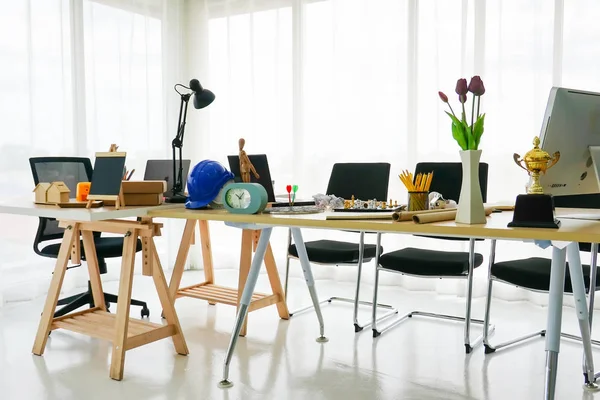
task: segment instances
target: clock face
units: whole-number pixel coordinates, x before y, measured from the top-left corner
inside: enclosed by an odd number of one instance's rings
[[[243,209],[248,208],[251,202],[251,197],[249,193],[246,189],[240,188],[231,188],[226,193],[225,200],[230,207],[236,209]]]

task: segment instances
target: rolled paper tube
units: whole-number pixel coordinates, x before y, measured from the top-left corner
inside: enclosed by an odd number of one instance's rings
[[[421,224],[437,222],[448,221],[456,219],[457,209],[453,209],[435,213],[423,214],[419,214],[413,215],[412,219],[416,223]],[[485,215],[489,216],[495,208],[489,207],[485,209]]]
[[[397,222],[410,221],[412,220],[414,215],[426,214],[431,213],[441,213],[439,212],[449,211],[446,209],[430,209],[432,210],[410,211],[400,211],[394,212],[392,216],[393,220]]]

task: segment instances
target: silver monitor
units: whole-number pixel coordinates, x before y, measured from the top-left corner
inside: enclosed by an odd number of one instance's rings
[[[540,135],[541,148],[551,155],[556,151],[560,151],[560,159],[556,165],[548,170],[539,180],[545,193],[555,195],[566,195],[600,193],[599,177],[600,157],[600,93],[589,92],[565,88],[553,87],[550,92]]]

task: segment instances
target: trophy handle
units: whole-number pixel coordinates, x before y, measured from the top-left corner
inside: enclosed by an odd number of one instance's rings
[[[513,159],[516,164],[523,169],[529,173],[529,170],[522,165],[521,162],[525,161],[521,159],[520,155],[519,155],[516,153],[513,154]]]
[[[559,153],[558,151],[554,153],[551,160],[552,161],[548,166],[546,169],[548,169],[555,165],[559,160],[560,158],[560,151]]]

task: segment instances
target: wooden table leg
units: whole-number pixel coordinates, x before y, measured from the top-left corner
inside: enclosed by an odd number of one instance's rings
[[[175,301],[177,292],[180,286],[181,281],[185,266],[185,263],[188,257],[189,252],[192,239],[193,238],[196,220],[186,220],[186,223],[182,237],[173,271],[171,277],[169,287],[169,293],[174,302]]]
[[[240,303],[252,261],[253,240],[254,234],[254,230],[242,229],[242,241],[240,257],[240,266],[238,282],[238,311],[239,309]],[[240,332],[240,336],[245,336],[247,332],[247,314]]]
[[[122,380],[126,348],[125,348],[128,332],[130,306],[133,278],[135,254],[138,231],[134,229],[127,234],[124,239],[121,272],[118,297],[115,333],[115,337],[113,341],[113,345],[110,372],[110,377],[115,380]]]
[[[163,310],[164,317],[169,325],[175,325],[176,333],[172,337],[175,349],[179,355],[188,355],[189,351],[174,307],[174,298],[170,296],[163,270],[153,240],[151,240],[151,244],[153,259],[153,279]]]
[[[94,305],[102,310],[106,310],[105,300],[99,270],[98,260],[92,231],[82,231],[81,233],[88,269],[90,281],[90,285],[92,290]]]
[[[290,319],[289,311],[287,305],[285,301],[285,296],[280,279],[272,249],[269,242],[267,246],[264,261],[266,269],[272,290],[273,294],[279,295],[279,300],[276,304],[279,316],[283,319]]]
[[[37,333],[32,352],[37,355],[42,355],[44,352],[54,315],[67,266],[71,253],[71,247],[73,240],[78,239],[74,236],[74,232],[79,230],[79,224],[74,223],[65,229],[62,242],[59,251],[55,267],[41,319],[39,324]]]
[[[198,221],[201,241],[203,262],[204,267],[205,281],[210,284],[214,284],[214,275],[212,253],[210,235],[208,221],[204,220]]]

